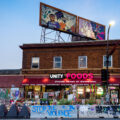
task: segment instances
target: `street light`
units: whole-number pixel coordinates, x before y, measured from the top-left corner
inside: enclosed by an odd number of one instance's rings
[[[109,57],[109,52],[108,54],[109,50],[109,34],[111,26],[112,26],[116,23],[113,21],[112,20],[109,24],[108,30],[107,33],[107,42],[106,55],[106,65],[107,77],[105,78],[107,78],[106,82],[107,80],[106,93],[106,102],[109,102],[109,98],[108,89],[108,76],[109,72],[108,74],[109,71],[108,71]]]
[[[115,22],[116,21],[111,21],[110,20],[108,29],[107,34],[107,42],[109,39],[109,33],[111,26],[114,26]]]

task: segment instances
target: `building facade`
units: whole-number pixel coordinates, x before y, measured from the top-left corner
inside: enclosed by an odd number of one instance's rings
[[[7,70],[0,70],[0,104],[6,103],[4,104],[9,105],[10,101],[10,100],[14,100],[15,101],[20,99],[24,99],[24,88],[21,83],[22,83],[22,82],[24,78],[24,77],[21,73],[21,69],[7,69],[9,70],[5,69]]]
[[[80,103],[86,103],[90,102],[90,100],[96,103],[100,104],[103,100],[100,98],[105,99],[104,96],[106,94],[105,89],[106,89],[102,84],[101,75],[101,71],[102,69],[106,69],[106,41],[84,41],[82,42],[60,43],[56,43],[34,44],[24,44],[20,47],[23,51],[23,53],[22,74],[24,75],[24,79],[22,82],[22,84],[25,90],[25,98],[35,98],[33,99],[44,98],[51,99],[55,98],[58,100],[64,98],[71,100],[71,96],[77,101]],[[109,43],[109,51],[110,55],[109,60],[109,65],[108,63],[110,75],[109,82],[109,88],[108,86],[110,97],[110,102],[113,103],[119,103],[119,97],[120,91],[119,87],[120,83],[120,48],[119,43],[120,45],[120,40],[110,40]]]

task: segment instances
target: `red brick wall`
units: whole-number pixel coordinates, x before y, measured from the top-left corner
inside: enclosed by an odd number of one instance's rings
[[[106,45],[104,46],[88,46],[66,47],[52,48],[40,48],[32,49],[34,48],[24,49],[23,52],[23,74],[48,74],[54,72],[64,72],[62,73],[71,72],[92,72],[96,74],[100,74],[100,71],[103,67],[103,55],[107,54],[106,53]],[[119,71],[120,65],[120,48],[118,47],[114,53],[113,56],[113,66],[114,67],[110,68],[111,73],[120,73],[120,69]],[[88,64],[88,68],[86,69],[79,69],[78,66],[78,56],[87,56]],[[53,67],[53,57],[56,56],[62,56],[62,69],[60,70],[54,70]],[[40,69],[38,70],[32,70],[31,67],[31,58],[34,57],[40,57]],[[110,51],[113,47],[114,46],[110,46]]]

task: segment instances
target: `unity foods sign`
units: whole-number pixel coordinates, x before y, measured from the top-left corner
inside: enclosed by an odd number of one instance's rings
[[[73,80],[77,79],[80,80],[89,79],[93,79],[94,78],[93,73],[76,73],[78,74],[74,73],[67,73],[66,76],[62,73],[57,73],[59,74],[50,74],[49,77],[51,79],[64,79],[65,78]]]
[[[68,73],[65,75],[62,73],[60,73],[56,74],[54,73],[49,75],[49,80],[47,80],[54,84],[97,84],[95,83],[99,84],[101,82],[99,81],[96,79],[94,79],[94,77],[93,73]]]

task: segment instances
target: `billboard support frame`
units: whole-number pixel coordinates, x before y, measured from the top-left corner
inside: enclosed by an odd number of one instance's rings
[[[65,42],[65,40],[63,39],[60,31],[56,31],[49,29],[45,27],[42,27],[41,34],[40,43],[46,43],[47,39],[52,40],[52,42]],[[49,35],[54,32],[55,32],[54,39],[47,37],[47,35]],[[48,33],[47,30],[50,30]],[[69,34],[68,39],[70,35],[71,34]]]

